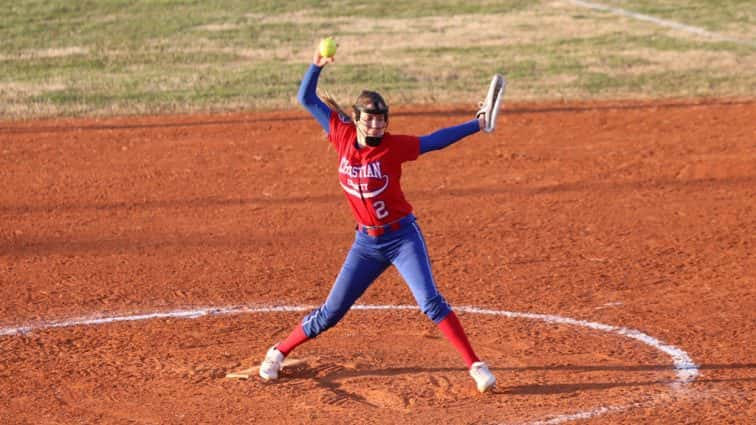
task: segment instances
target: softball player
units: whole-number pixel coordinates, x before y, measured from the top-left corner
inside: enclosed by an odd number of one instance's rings
[[[391,265],[395,266],[408,285],[421,310],[432,320],[461,355],[480,393],[489,390],[497,381],[485,363],[476,355],[457,317],[436,287],[424,238],[400,186],[401,166],[404,162],[416,160],[420,155],[443,148],[482,129],[492,132],[498,103],[490,94],[476,118],[457,126],[442,129],[422,137],[395,135],[388,132],[389,107],[379,93],[364,90],[354,103],[352,116],[348,117],[331,98],[326,105],[316,94],[317,81],[324,66],[334,61],[333,57],[323,57],[316,51],[313,61],[302,80],[297,100],[311,113],[326,132],[329,140],[338,153],[338,171],[339,181],[357,222],[355,240],[324,304],[307,315],[295,328],[289,336],[269,349],[259,369],[260,376],[265,380],[277,379],[284,359],[294,348],[337,324],[375,279]]]

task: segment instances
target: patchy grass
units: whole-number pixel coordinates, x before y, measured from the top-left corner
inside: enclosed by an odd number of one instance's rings
[[[756,8],[752,0],[688,0],[684,2],[677,0],[604,0],[599,2],[603,4],[678,22],[687,25],[699,27],[707,30],[721,32],[730,36],[754,40],[756,36]]]
[[[339,44],[336,63],[324,71],[321,84],[346,105],[363,88],[379,89],[393,102],[458,102],[474,104],[482,97],[492,73],[505,73],[509,80],[507,99],[688,97],[692,96],[753,98],[756,94],[756,48],[719,41],[557,1],[492,1],[424,0],[416,2],[359,2],[355,0],[328,2],[294,0],[289,2],[228,0],[221,3],[186,0],[138,1],[113,0],[51,1],[26,0],[8,5],[0,31],[0,115],[5,119],[59,115],[95,115],[281,108],[293,107],[299,82],[320,37],[333,34]],[[756,33],[756,13],[750,1],[691,1],[680,7],[675,1],[607,0],[607,4],[721,32],[733,38],[747,39]]]

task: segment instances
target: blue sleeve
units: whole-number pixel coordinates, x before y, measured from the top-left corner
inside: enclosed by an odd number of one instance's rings
[[[304,76],[300,85],[297,97],[298,102],[304,106],[315,118],[327,134],[329,130],[331,112],[330,108],[317,96],[316,89],[321,68],[311,64]]]
[[[423,154],[434,150],[438,150],[446,147],[462,139],[479,131],[480,129],[477,118],[459,125],[438,130],[431,134],[420,137],[420,153]]]

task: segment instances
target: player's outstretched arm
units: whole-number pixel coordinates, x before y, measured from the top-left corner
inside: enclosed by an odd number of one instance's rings
[[[334,57],[323,58],[318,51],[316,52],[313,59],[313,63],[309,67],[303,78],[298,91],[297,100],[301,104],[310,112],[322,127],[327,134],[329,129],[331,110],[317,95],[317,84],[320,73],[323,67],[328,64],[334,62]]]
[[[429,134],[420,137],[420,153],[423,154],[435,150],[442,149],[468,136],[480,131],[484,123],[481,123],[481,118],[477,118],[459,125],[441,129]]]

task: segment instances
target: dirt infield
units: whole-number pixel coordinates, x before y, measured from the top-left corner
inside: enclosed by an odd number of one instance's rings
[[[517,317],[459,312],[474,345],[500,379],[495,392],[479,396],[454,350],[427,319],[417,310],[356,310],[338,326],[293,353],[302,361],[274,384],[226,379],[225,373],[257,364],[270,344],[287,333],[304,312],[264,311],[64,326],[65,320],[197,309],[316,305],[324,299],[351,243],[354,225],[336,178],[337,158],[313,119],[301,112],[10,122],[0,123],[0,325],[0,423],[103,423],[178,424],[191,423],[561,423],[583,419],[589,423],[745,423],[756,416],[756,254],[756,102],[710,102],[540,104],[507,105],[497,133],[476,136],[405,166],[403,185],[427,239],[437,282],[452,305],[511,312],[546,314],[637,330],[659,341],[659,346],[592,328]],[[461,107],[397,108],[391,124],[394,133],[421,134],[471,118]],[[411,293],[392,269],[372,286],[359,302],[371,305],[413,305]],[[673,358],[662,348],[674,347],[689,355],[699,373],[692,382],[680,383]]]

